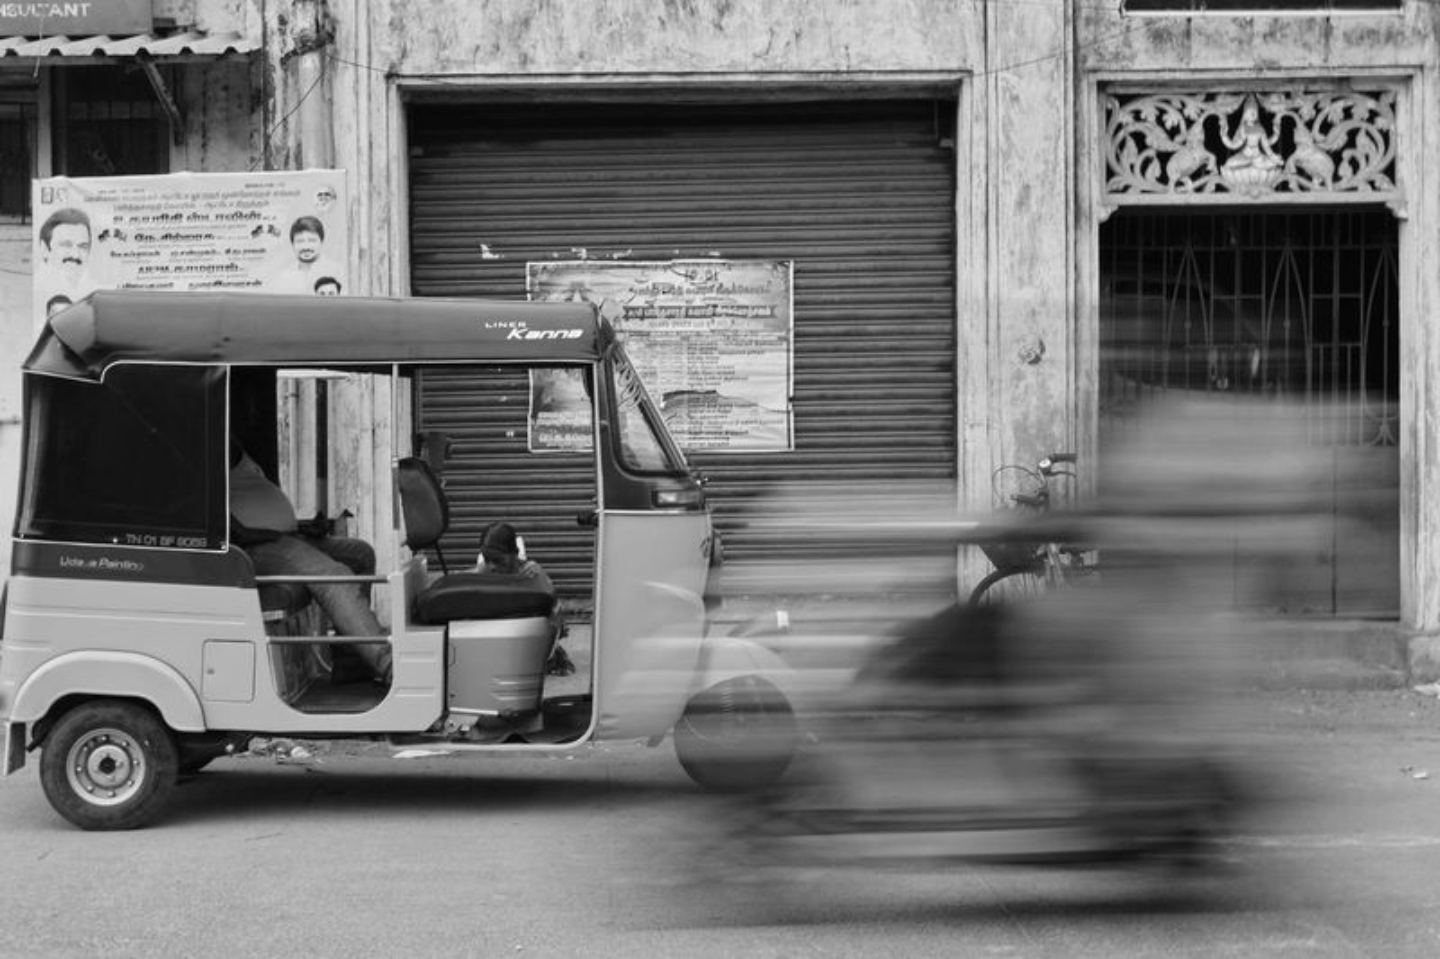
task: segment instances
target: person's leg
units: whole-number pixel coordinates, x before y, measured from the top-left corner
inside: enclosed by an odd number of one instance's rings
[[[377,566],[375,550],[367,541],[357,538],[328,535],[317,538],[306,538],[308,542],[327,555],[344,564],[357,575],[374,575]],[[368,605],[372,594],[371,585],[367,583],[360,586],[361,593]]]
[[[310,541],[299,537],[284,536],[272,541],[253,545],[247,549],[258,575],[350,575],[355,572],[351,567],[320,550]],[[379,636],[385,633],[358,583],[330,584],[305,584],[341,635]],[[389,677],[391,668],[391,656],[388,644],[357,644],[354,648],[374,670],[377,676]],[[375,567],[371,551],[371,570]]]
[[[317,539],[309,541],[328,556],[343,563],[358,575],[374,575],[376,568],[376,556],[373,547],[363,539],[328,535]]]

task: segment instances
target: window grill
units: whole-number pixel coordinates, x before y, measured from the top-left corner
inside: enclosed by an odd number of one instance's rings
[[[1124,420],[1145,399],[1170,394],[1274,395],[1301,400],[1311,409],[1316,438],[1351,445],[1393,446],[1397,444],[1398,362],[1398,274],[1394,224],[1387,212],[1160,213],[1121,211],[1102,227],[1101,308],[1102,381],[1101,430]]]
[[[55,172],[71,176],[109,176],[163,173],[168,171],[167,120],[142,72],[118,67],[84,67],[57,71],[56,100]]]
[[[21,98],[22,93],[8,98],[0,98],[0,218],[28,218],[30,211],[30,188],[37,164],[37,109],[33,96]]]
[[[1394,617],[1399,610],[1399,289],[1396,222],[1388,211],[1358,207],[1285,211],[1273,208],[1251,212],[1120,210],[1101,227],[1101,336],[1099,422],[1102,460],[1110,442],[1121,439],[1150,400],[1185,398],[1223,405],[1228,397],[1277,397],[1303,408],[1303,440],[1324,448],[1330,474],[1294,476],[1295,492],[1330,498],[1314,515],[1329,535],[1279,568],[1264,569],[1237,553],[1229,582],[1237,605],[1295,614]],[[1237,404],[1233,427],[1239,439],[1246,435],[1246,406]]]

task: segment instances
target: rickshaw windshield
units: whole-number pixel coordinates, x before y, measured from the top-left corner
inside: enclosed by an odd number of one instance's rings
[[[613,377],[621,463],[627,470],[639,473],[661,473],[669,475],[686,475],[689,471],[683,454],[670,436],[660,412],[649,396],[639,376],[624,353],[617,346],[612,353],[610,366]]]

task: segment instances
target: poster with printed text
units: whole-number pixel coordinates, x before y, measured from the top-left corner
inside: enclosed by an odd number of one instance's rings
[[[36,323],[96,289],[159,291],[242,291],[336,296],[349,291],[345,252],[349,249],[343,172],[331,169],[283,172],[149,175],[120,177],[50,178],[33,182]]]
[[[737,260],[677,260],[673,261],[556,261],[527,263],[527,291],[531,300],[592,302],[610,319],[652,397],[660,404],[668,427],[682,449],[726,452],[784,451],[793,448],[791,397],[793,369],[793,263],[789,261]],[[531,449],[546,449],[552,441],[532,423]]]

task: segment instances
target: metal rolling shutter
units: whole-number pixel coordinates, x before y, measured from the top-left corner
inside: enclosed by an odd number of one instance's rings
[[[746,105],[416,105],[411,113],[412,290],[418,295],[524,297],[526,261],[574,257],[788,259],[795,261],[793,452],[759,454],[691,454],[692,461],[707,475],[728,561],[805,556],[807,545],[756,532],[741,519],[756,495],[778,482],[803,484],[817,495],[886,490],[911,481],[954,482],[956,457],[954,163],[949,102],[872,100],[859,102]],[[551,471],[558,461],[525,454],[524,434],[506,438],[505,429],[527,401],[522,382],[488,390],[459,377],[430,375],[417,390],[420,427],[455,434],[458,454],[446,471],[457,514],[446,542],[472,550],[481,522],[508,516],[543,543],[547,569],[563,563],[556,580],[574,587],[586,574],[586,539],[564,525],[542,525],[543,510],[588,494],[588,479],[576,463],[568,483]],[[479,473],[481,454],[502,456]]]

